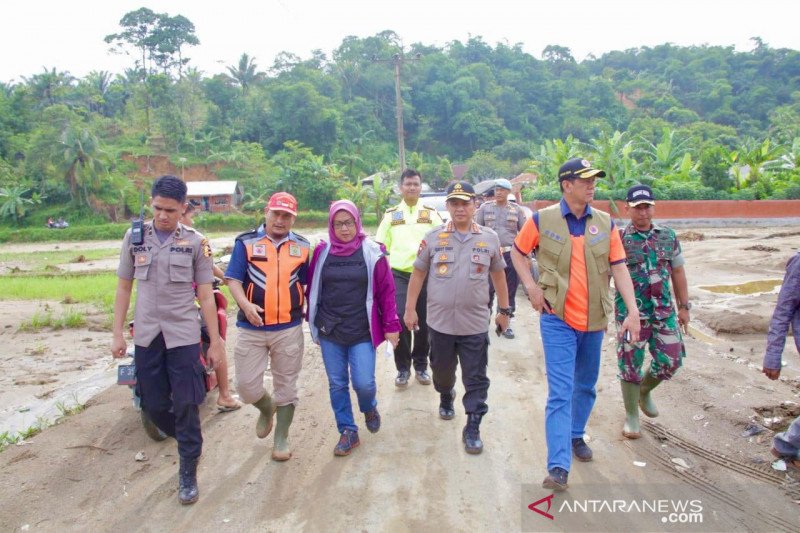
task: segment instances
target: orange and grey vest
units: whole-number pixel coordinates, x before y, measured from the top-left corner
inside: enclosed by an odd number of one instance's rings
[[[248,300],[264,309],[263,320],[265,326],[278,326],[301,321],[303,316],[304,288],[308,266],[310,247],[310,242],[298,234],[290,233],[289,239],[281,243],[277,248],[267,236],[254,231],[239,235],[236,239],[243,243],[246,251],[247,267],[243,288]],[[241,309],[236,317],[239,322],[248,322]]]

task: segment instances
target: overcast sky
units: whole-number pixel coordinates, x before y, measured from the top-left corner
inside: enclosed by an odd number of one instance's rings
[[[466,41],[470,36],[482,36],[487,43],[521,43],[524,50],[539,58],[543,48],[551,43],[568,47],[579,61],[591,53],[599,56],[604,52],[671,42],[680,45],[713,45],[734,46],[741,51],[752,50],[751,37],[759,36],[772,48],[800,49],[800,32],[797,27],[798,0],[637,0],[487,0],[401,0],[393,3],[382,0],[226,0],[211,2],[200,0],[161,0],[157,2],[121,0],[13,0],[3,5],[3,27],[0,33],[0,81],[12,81],[55,67],[81,77],[92,70],[106,70],[117,73],[132,65],[132,58],[109,54],[103,36],[120,31],[119,20],[127,12],[144,7],[173,16],[182,14],[194,23],[201,44],[188,50],[192,65],[209,75],[222,72],[244,52],[255,57],[260,70],[271,67],[275,55],[285,50],[306,59],[314,48],[329,54],[348,35],[367,37],[384,30],[394,30],[407,46],[415,42],[443,46],[454,40]]]

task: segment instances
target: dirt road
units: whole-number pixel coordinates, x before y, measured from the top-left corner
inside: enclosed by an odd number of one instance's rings
[[[176,450],[174,441],[152,442],[144,434],[125,387],[112,387],[90,400],[85,411],[0,454],[0,530],[183,531],[518,531],[522,530],[593,531],[676,530],[636,513],[617,513],[609,519],[589,513],[569,517],[556,513],[553,521],[526,508],[549,494],[539,487],[545,473],[544,408],[547,391],[537,320],[522,300],[513,340],[491,339],[489,409],[481,428],[486,450],[481,456],[467,456],[460,439],[465,417],[459,401],[456,420],[442,421],[435,414],[438,400],[432,388],[413,383],[405,392],[394,389],[394,364],[379,352],[377,371],[379,407],[384,418],[380,433],[361,432],[361,446],[346,458],[334,457],[332,451],[338,437],[328,399],[326,378],[318,348],[307,341],[298,410],[290,434],[295,456],[287,463],[270,462],[271,438],[261,441],[254,436],[255,411],[251,406],[234,413],[217,413],[212,393],[202,410],[205,445],[199,472],[201,499],[195,506],[181,507],[177,502]],[[595,498],[611,494],[614,488],[632,487],[642,497],[666,499],[692,494],[703,501],[703,531],[794,531],[800,523],[800,491],[772,466],[768,451],[771,431],[747,438],[740,436],[760,406],[778,412],[781,401],[798,401],[798,359],[792,347],[787,350],[784,380],[772,383],[759,373],[764,332],[726,336],[699,325],[702,339],[687,338],[688,359],[676,378],[655,391],[662,414],[639,441],[627,441],[620,435],[623,413],[613,345],[606,342],[596,406],[587,429],[596,460],[572,465],[569,494],[590,488]],[[768,319],[774,292],[749,297],[715,293],[698,287],[777,278],[798,237],[780,237],[765,241],[766,233],[740,230],[685,244],[692,296],[699,321],[723,321],[732,316],[744,325]],[[769,242],[777,252],[742,252],[746,247]],[[142,450],[149,460],[138,463],[133,457]],[[555,512],[562,497],[553,500]]]

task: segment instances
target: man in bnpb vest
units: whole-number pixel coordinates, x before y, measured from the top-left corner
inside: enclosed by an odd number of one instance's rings
[[[612,275],[616,286],[630,311],[621,326],[621,335],[630,332],[632,342],[637,341],[640,325],[631,279],[625,263],[625,254],[619,234],[608,214],[590,207],[594,195],[596,178],[605,177],[605,171],[593,168],[586,159],[576,158],[569,160],[560,167],[558,176],[562,197],[558,203],[541,210],[526,222],[515,241],[512,260],[534,309],[541,314],[540,329],[544,352],[548,386],[548,396],[545,415],[548,475],[543,482],[543,487],[558,491],[566,490],[573,452],[578,461],[590,461],[593,453],[584,440],[585,428],[596,398],[595,386],[599,372],[602,340],[613,307],[608,280]],[[535,248],[540,272],[538,284],[533,281],[526,257]]]
[[[691,304],[688,299],[688,286],[684,266],[685,262],[677,236],[673,230],[653,223],[655,201],[652,189],[645,185],[635,185],[627,191],[627,206],[630,222],[621,233],[628,268],[632,279],[641,322],[639,342],[629,342],[623,338],[618,339],[617,357],[626,417],[622,433],[627,438],[636,439],[641,437],[638,409],[649,417],[658,417],[658,411],[651,397],[651,391],[663,381],[670,379],[681,366],[685,351],[681,330],[687,331]],[[626,305],[618,293],[615,302],[617,328],[628,314]],[[644,376],[642,369],[646,348],[653,357],[648,372]],[[677,313],[671,294],[671,281],[677,301]]]
[[[304,237],[291,231],[297,215],[297,201],[290,193],[279,192],[272,195],[265,209],[265,224],[254,230],[240,235],[236,239],[230,262],[225,275],[232,295],[240,308],[237,317],[238,337],[234,352],[237,387],[242,400],[255,406],[260,412],[256,427],[257,438],[266,438],[272,429],[274,413],[276,420],[272,460],[285,461],[292,457],[288,442],[288,432],[298,400],[297,383],[302,364],[304,341],[301,325],[303,317],[304,294],[309,258],[309,243]],[[268,367],[269,359],[275,396],[270,395],[264,386],[264,374]]]
[[[525,214],[517,205],[508,200],[512,187],[511,182],[507,179],[496,179],[495,183],[493,200],[484,202],[476,212],[475,221],[480,225],[491,228],[498,234],[504,259],[506,263],[505,275],[509,297],[509,305],[513,314],[516,308],[515,303],[515,297],[518,286],[518,276],[511,260],[511,251],[515,238],[525,221]],[[495,291],[491,278],[489,284],[489,306],[493,305]],[[503,333],[505,337],[511,339],[515,337],[510,325]]]
[[[197,286],[196,294],[210,337],[207,364],[212,368],[225,358],[225,346],[219,334],[216,307],[212,287],[213,279],[211,249],[207,240],[197,231],[178,223],[186,208],[187,185],[179,178],[167,175],[157,179],[152,186],[153,221],[145,224],[137,234],[141,241],[137,242],[130,229],[126,232],[121,249],[114,309],[112,355],[116,358],[124,357],[126,352],[123,330],[132,293],[133,279],[137,284],[134,341],[135,345],[136,387],[141,400],[141,407],[158,428],[177,440],[179,457],[179,500],[183,505],[196,502],[199,495],[196,472],[203,441],[198,407],[205,399],[205,369],[200,360],[201,323],[196,308],[194,282]]]
[[[416,300],[424,281],[428,279],[428,315],[434,388],[440,395],[439,417],[445,420],[454,419],[454,409],[456,370],[460,362],[462,380],[465,390],[463,402],[468,422],[461,431],[466,453],[479,454],[484,450],[479,429],[482,418],[488,411],[487,400],[490,381],[487,375],[490,309],[488,298],[488,281],[490,277],[496,282],[499,307],[495,322],[502,331],[507,328],[510,315],[504,277],[505,264],[500,249],[500,242],[495,231],[473,222],[475,193],[471,184],[459,181],[450,185],[447,190],[447,209],[451,216],[450,221],[428,233],[422,240],[409,285],[404,320],[408,328],[413,329],[418,322]]]
[[[385,245],[396,288],[396,302],[398,313],[405,309],[408,285],[420,243],[426,233],[443,222],[435,208],[423,205],[419,202],[422,185],[421,176],[416,170],[407,169],[402,172],[400,179],[400,191],[403,199],[397,206],[387,209],[379,225],[375,238],[377,242]],[[431,385],[431,378],[428,372],[429,343],[426,311],[427,283],[424,283],[417,301],[417,313],[419,317],[418,330],[414,331],[412,344],[412,333],[404,325],[398,344],[394,351],[395,362],[398,373],[394,384],[400,388],[407,388],[412,362],[417,381],[424,385]]]

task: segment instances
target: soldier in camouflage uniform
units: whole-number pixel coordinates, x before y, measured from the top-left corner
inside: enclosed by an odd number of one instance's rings
[[[671,378],[681,365],[685,352],[681,329],[685,332],[689,322],[688,287],[680,244],[674,231],[652,223],[655,203],[652,190],[645,185],[635,185],[628,190],[627,201],[631,222],[621,233],[641,320],[641,329],[638,342],[631,343],[625,338],[619,339],[617,351],[619,374],[626,411],[626,421],[623,427],[623,436],[633,439],[641,437],[638,413],[639,406],[647,417],[658,417],[658,411],[651,397],[651,391],[663,381]],[[618,330],[628,310],[618,293],[615,304]],[[649,371],[644,376],[643,365],[646,348],[650,351],[652,358]],[[672,300],[670,282],[674,287],[677,303],[677,312]]]

